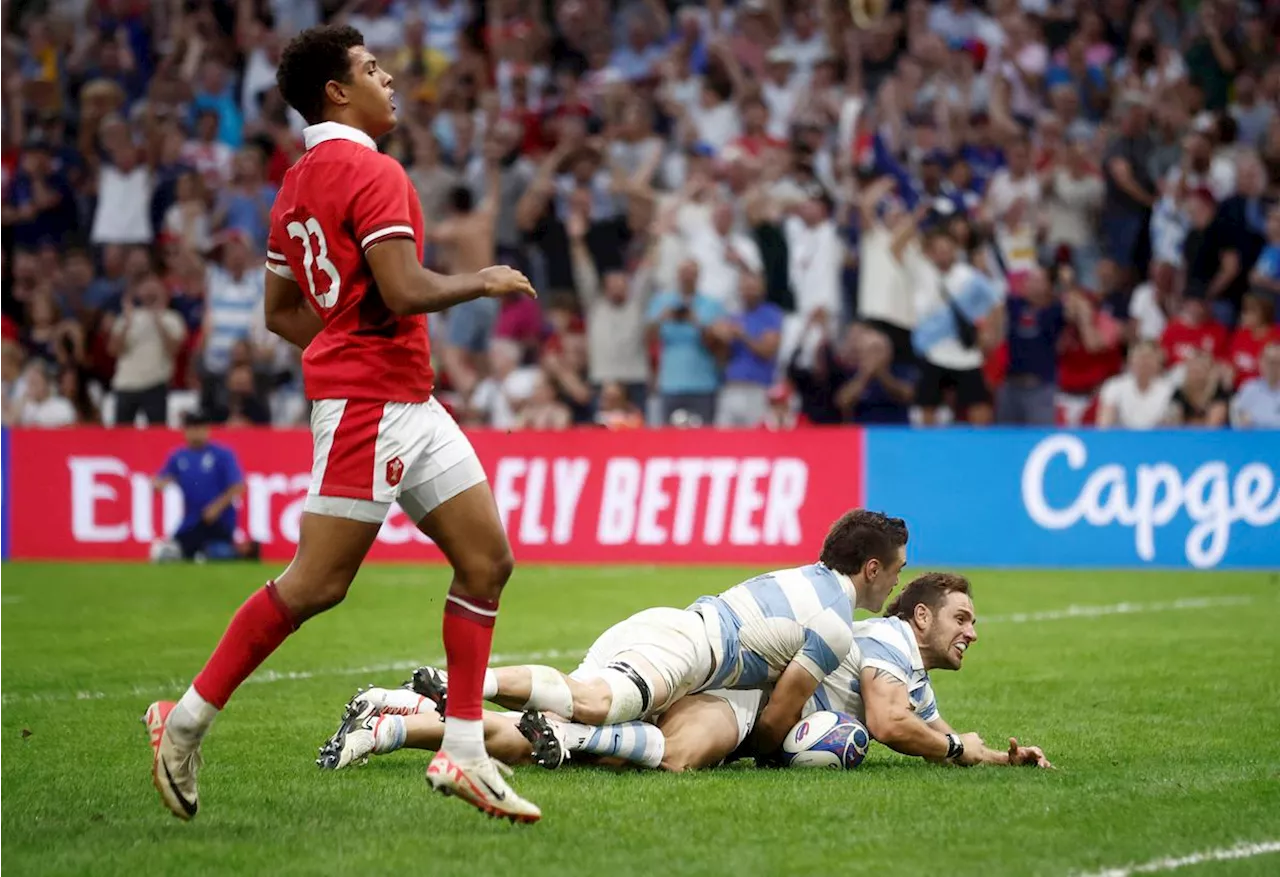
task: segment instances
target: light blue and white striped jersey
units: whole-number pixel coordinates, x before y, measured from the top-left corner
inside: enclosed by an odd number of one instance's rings
[[[697,691],[719,688],[758,688],[773,683],[792,660],[798,662],[818,681],[834,670],[852,645],[853,612],[856,596],[851,579],[820,564],[773,572],[749,580],[713,597],[702,597],[689,608],[704,616],[716,664],[711,676]]]
[[[931,722],[940,718],[935,694],[921,657],[916,639],[908,623],[896,617],[869,619],[857,622],[852,627],[853,645],[836,670],[827,676],[805,707],[804,714],[825,710],[834,710],[852,715],[865,724],[866,713],[861,694],[860,674],[867,668],[883,669],[907,685],[911,710],[923,721]]]

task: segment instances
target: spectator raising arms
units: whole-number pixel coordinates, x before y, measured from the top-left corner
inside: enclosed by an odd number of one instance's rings
[[[18,421],[22,363],[38,358],[81,418],[137,414],[160,420],[170,391],[200,387],[203,411],[232,423],[305,421],[298,355],[267,338],[262,312],[266,216],[285,173],[304,153],[302,116],[288,107],[275,81],[284,42],[324,18],[356,25],[394,81],[400,126],[377,147],[407,167],[427,224],[424,264],[460,273],[504,263],[526,272],[542,298],[474,301],[431,319],[438,395],[470,423],[504,427],[556,422],[566,404],[574,423],[700,423],[819,422],[993,423],[1033,424],[1084,424],[1141,340],[1160,343],[1169,374],[1121,385],[1133,411],[1165,385],[1203,391],[1185,366],[1206,350],[1237,393],[1255,379],[1280,301],[1280,4],[1046,0],[895,0],[883,15],[851,16],[841,3],[711,0],[706,4],[421,0],[103,3],[8,3],[3,76],[3,299],[11,326],[6,423]],[[137,291],[158,299],[156,273],[169,291],[157,322]],[[182,316],[186,335],[151,332],[172,325],[169,310]]]

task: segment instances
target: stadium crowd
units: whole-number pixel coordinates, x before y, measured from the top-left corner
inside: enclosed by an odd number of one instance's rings
[[[263,262],[273,192],[302,149],[302,120],[284,106],[273,80],[282,42],[298,30],[327,19],[355,25],[395,79],[401,124],[382,147],[406,165],[428,217],[427,265],[466,272],[498,260],[527,271],[541,298],[473,301],[430,320],[440,396],[463,423],[506,429],[711,424],[787,428],[800,422],[1157,425],[1280,427],[1280,3],[1167,0],[741,0],[736,5],[594,0],[172,0],[33,0],[3,3],[3,404],[5,425],[163,424],[194,408],[227,425],[305,423],[298,353],[262,326]]]

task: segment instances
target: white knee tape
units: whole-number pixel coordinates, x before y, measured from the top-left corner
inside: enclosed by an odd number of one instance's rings
[[[625,674],[610,668],[604,668],[598,673],[610,688],[611,702],[605,720],[605,724],[614,724],[639,719],[644,711],[644,698],[637,684]]]

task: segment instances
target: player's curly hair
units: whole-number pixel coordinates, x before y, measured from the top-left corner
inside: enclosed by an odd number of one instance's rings
[[[323,25],[304,30],[292,39],[283,50],[277,72],[276,80],[282,96],[288,104],[300,113],[310,125],[323,121],[326,99],[326,86],[329,81],[350,82],[351,66],[349,49],[365,44],[361,31],[349,26]]]
[[[850,576],[857,575],[868,561],[874,558],[888,565],[895,559],[897,550],[908,542],[908,529],[903,519],[888,517],[882,513],[861,509],[854,509],[844,514],[833,524],[824,540],[819,560],[830,569]]]
[[[971,585],[968,579],[962,575],[950,573],[932,572],[921,575],[908,584],[886,609],[883,616],[910,620],[914,615],[916,607],[922,604],[928,606],[935,614],[942,606],[950,593],[957,592],[972,596]]]

